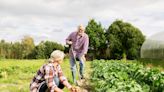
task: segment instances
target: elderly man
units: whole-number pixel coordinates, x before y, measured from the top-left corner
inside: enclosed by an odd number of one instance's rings
[[[78,25],[78,30],[74,32],[71,33],[66,40],[66,44],[71,45],[71,47],[69,51],[70,57],[70,62],[72,74],[74,84],[75,82],[76,84],[76,60],[74,59],[78,58],[80,67],[80,71],[79,69],[81,79],[85,78],[84,77],[84,68],[85,54],[87,54],[89,42],[89,40],[88,36],[85,32],[85,30],[83,26],[81,24],[79,27]]]
[[[30,84],[30,92],[46,92],[46,90],[50,90],[47,92],[63,92],[62,90],[64,87],[65,85],[70,91],[71,92],[76,92],[73,87],[69,84],[66,78],[67,77],[64,77],[62,70],[60,66],[61,63],[63,62],[64,54],[63,52],[59,50],[56,50],[52,52],[51,55],[50,59],[49,59],[47,64],[42,65],[34,77],[31,83]]]

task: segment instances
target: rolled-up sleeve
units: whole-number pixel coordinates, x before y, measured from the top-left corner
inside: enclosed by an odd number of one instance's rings
[[[55,91],[55,87],[57,87],[57,86],[54,81],[53,74],[53,68],[50,66],[46,66],[45,69],[46,70],[45,73],[45,77],[46,83],[48,87],[50,90],[50,92],[54,92]]]
[[[72,87],[71,86],[68,82],[67,78],[64,76],[61,68],[59,64],[58,69],[59,78],[61,82],[61,83],[67,87],[68,89]]]
[[[63,72],[59,64],[58,68],[58,72],[59,78],[62,83],[65,81],[67,81],[66,77],[63,75]]]

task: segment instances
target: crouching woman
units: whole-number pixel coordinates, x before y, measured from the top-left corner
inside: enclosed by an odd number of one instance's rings
[[[69,92],[74,92],[73,88],[68,82],[65,76],[64,76],[61,68],[60,65],[63,61],[64,57],[64,53],[63,52],[59,50],[56,50],[52,52],[49,61],[48,59],[48,63],[41,66],[39,70],[37,72],[30,84],[30,92],[48,92],[46,91],[51,92],[64,92],[61,90],[65,87],[64,86],[68,88],[71,91]]]

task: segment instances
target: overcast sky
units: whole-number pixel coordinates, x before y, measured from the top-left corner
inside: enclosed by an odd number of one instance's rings
[[[7,41],[20,41],[24,35],[28,35],[34,38],[36,44],[43,40],[49,40],[64,44],[66,38],[71,32],[76,31],[79,24],[86,26],[89,20],[93,18],[98,22],[102,23],[103,27],[107,28],[111,23],[117,19],[121,19],[132,24],[140,29],[147,38],[156,33],[164,31],[164,0],[0,0],[0,40],[3,39]]]

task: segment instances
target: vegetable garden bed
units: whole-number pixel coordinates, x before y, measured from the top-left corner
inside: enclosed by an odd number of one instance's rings
[[[144,65],[131,61],[133,62],[125,62],[113,60],[108,61],[102,60],[96,60],[94,61],[93,61],[91,65],[92,65],[93,71],[91,75],[91,81],[93,89],[94,92],[164,92],[164,72],[159,72],[161,71],[155,68],[147,68],[143,66]]]

